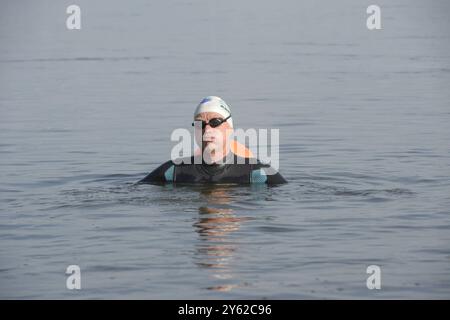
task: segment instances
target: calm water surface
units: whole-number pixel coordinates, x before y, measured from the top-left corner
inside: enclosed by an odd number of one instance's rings
[[[447,1],[377,1],[382,10],[382,30],[369,31],[365,26],[367,4],[360,1],[152,1],[77,1],[82,11],[82,31],[67,31],[65,10],[71,1],[7,1],[1,2],[0,19],[0,297],[37,299],[122,298],[256,298],[310,299],[315,298],[450,298],[450,39]],[[280,128],[281,172],[290,182],[280,187],[252,186],[165,186],[135,185],[136,181],[170,157],[172,129],[190,126],[193,111],[202,96],[219,94],[231,107],[236,128]],[[67,291],[65,269],[74,263],[81,267],[82,291]],[[382,269],[382,290],[368,290],[366,268],[374,263]]]

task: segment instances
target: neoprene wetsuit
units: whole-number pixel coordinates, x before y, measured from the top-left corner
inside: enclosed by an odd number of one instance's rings
[[[194,156],[182,159],[182,164],[176,164],[171,160],[167,161],[145,177],[138,183],[150,183],[154,184],[167,183],[224,183],[241,184],[264,183],[271,185],[276,184],[280,184],[288,182],[269,165],[261,163],[258,159],[243,158],[231,153],[234,158],[232,162],[224,161],[224,164],[214,164],[210,165],[205,163],[198,164],[194,164]]]

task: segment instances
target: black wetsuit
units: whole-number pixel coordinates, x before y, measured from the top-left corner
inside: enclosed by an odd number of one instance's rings
[[[188,158],[180,159],[175,163],[171,160],[167,161],[145,177],[139,183],[222,183],[242,184],[263,183],[272,185],[286,183],[287,181],[269,165],[265,164],[254,158],[242,158],[232,154],[234,158],[232,162],[224,160],[224,164],[214,164],[210,165],[205,163],[197,164],[194,163],[194,156]]]

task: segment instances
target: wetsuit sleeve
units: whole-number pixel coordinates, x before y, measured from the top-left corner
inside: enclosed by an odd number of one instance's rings
[[[253,166],[251,175],[250,179],[252,183],[261,183],[263,182],[269,185],[282,184],[287,183],[286,179],[282,175],[269,165],[261,163],[258,159],[257,164]]]
[[[173,177],[173,172],[174,166],[173,162],[170,160],[161,165],[153,171],[150,173],[144,178],[137,183],[162,183],[170,181],[172,181]]]
[[[287,182],[283,176],[278,172],[276,174],[272,175],[268,175],[267,178],[267,184],[273,185],[276,184],[282,184],[287,183]]]

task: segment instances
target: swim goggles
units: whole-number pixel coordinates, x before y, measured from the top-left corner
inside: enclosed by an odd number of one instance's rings
[[[210,122],[202,121],[202,129],[205,129],[206,125],[209,125],[213,128],[215,128],[219,126],[231,117],[231,115],[228,116],[228,117],[224,119],[218,118],[213,118],[208,121]],[[192,123],[192,127],[193,126],[196,124],[194,123],[201,120],[196,120],[196,121]]]

